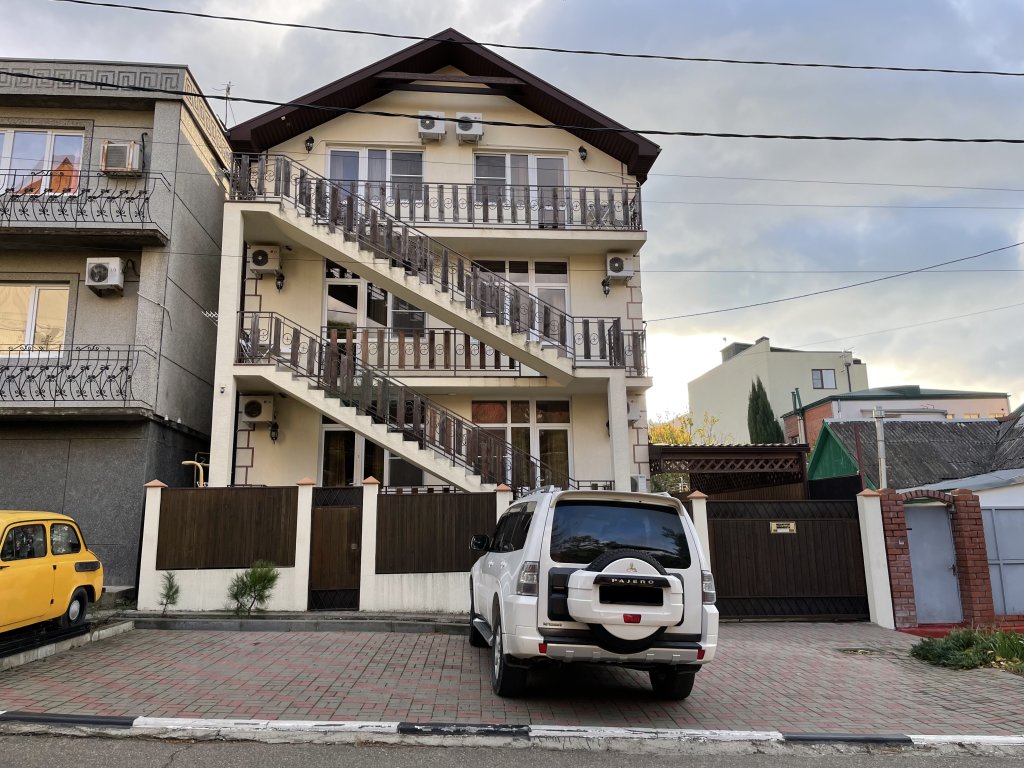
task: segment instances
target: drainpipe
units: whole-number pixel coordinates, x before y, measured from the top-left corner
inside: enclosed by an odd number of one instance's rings
[[[795,388],[792,392],[793,404],[796,414],[798,430],[798,443],[807,443],[804,416],[802,409],[802,402],[799,391],[799,388]]]
[[[879,468],[879,490],[888,487],[886,464],[884,433],[884,421],[885,411],[881,409],[876,408],[872,410],[872,415],[875,421]]]

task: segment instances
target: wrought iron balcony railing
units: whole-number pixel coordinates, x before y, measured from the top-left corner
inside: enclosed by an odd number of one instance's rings
[[[363,363],[393,375],[408,376],[519,376],[538,375],[508,355],[466,333],[450,328],[411,330],[377,327],[336,328],[340,343]],[[618,318],[575,318],[573,331],[574,359],[577,366],[625,367],[629,376],[645,375],[643,352],[644,331],[621,331]],[[322,334],[327,337],[332,329],[322,328]]]
[[[170,186],[161,174],[151,174],[139,177],[114,177],[95,172],[32,172],[14,169],[0,169],[0,227],[64,225],[77,226],[106,226],[124,228],[158,227],[151,214],[151,203],[158,190],[169,194]]]
[[[146,362],[155,361],[155,354],[147,347],[132,345],[62,345],[44,348],[26,346],[0,347],[0,407],[25,404],[43,404],[80,406],[91,405],[112,405],[150,407],[154,405],[135,391],[132,383]]]
[[[566,488],[579,486],[564,471],[514,446],[485,426],[480,426],[437,403],[410,387],[350,355],[334,329],[327,338],[303,328],[276,313],[264,312],[239,312],[237,363],[247,365],[276,365],[289,369],[295,375],[309,380],[311,386],[374,420],[419,445],[478,475],[484,483],[504,483],[516,490],[551,484]]]

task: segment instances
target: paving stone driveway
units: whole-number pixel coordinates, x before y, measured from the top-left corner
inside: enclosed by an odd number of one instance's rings
[[[952,671],[927,666],[906,655],[915,639],[866,624],[723,624],[723,645],[716,660],[698,675],[695,691],[684,703],[667,703],[653,699],[645,673],[580,666],[534,672],[525,699],[501,700],[489,691],[487,650],[471,649],[463,636],[357,632],[303,633],[207,632],[138,630],[0,674],[0,710],[179,717],[522,723],[732,729],[768,729],[862,733],[971,734],[1021,734],[1024,730],[1024,679],[998,670]],[[843,648],[868,648],[872,653],[844,653]]]

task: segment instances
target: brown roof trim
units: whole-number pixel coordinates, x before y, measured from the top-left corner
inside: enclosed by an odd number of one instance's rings
[[[338,108],[357,108],[383,95],[395,81],[385,76],[400,72],[433,72],[450,64],[469,75],[486,78],[513,78],[524,84],[512,89],[508,97],[555,124],[626,129],[622,125],[472,40],[456,30],[450,28],[294,100],[299,103]],[[308,107],[282,106],[237,125],[227,133],[235,151],[264,151],[290,138],[307,132],[337,116],[332,112]],[[583,130],[569,132],[625,164],[628,172],[642,183],[660,152],[660,147],[642,135],[629,131],[625,133],[596,133]]]

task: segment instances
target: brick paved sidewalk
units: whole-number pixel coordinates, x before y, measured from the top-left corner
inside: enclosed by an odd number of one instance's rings
[[[534,672],[525,699],[501,700],[489,691],[488,651],[470,648],[464,637],[428,634],[342,632],[306,633],[136,631],[0,674],[0,710],[176,717],[534,723],[650,727],[938,734],[1020,734],[1024,729],[1024,678],[995,670],[953,671],[930,667],[906,655],[915,639],[865,624],[778,624],[724,624],[720,656],[698,676],[694,694],[682,704],[654,700],[645,673],[581,666]],[[872,654],[843,653],[842,648],[871,648]]]

